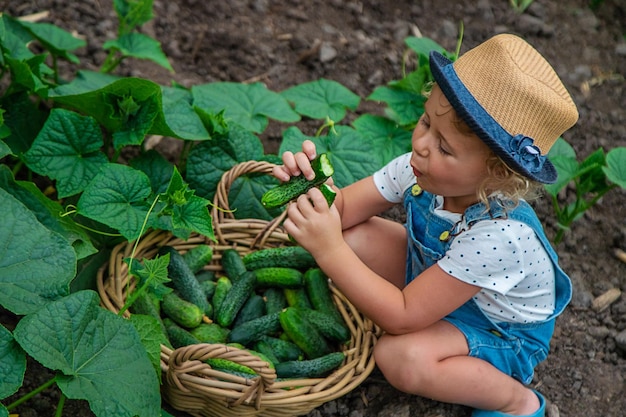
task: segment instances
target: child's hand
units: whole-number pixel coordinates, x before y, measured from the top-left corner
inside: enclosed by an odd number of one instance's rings
[[[284,165],[273,167],[273,175],[278,179],[284,182],[289,180],[293,176],[304,175],[306,179],[311,180],[316,176],[311,167],[310,161],[316,157],[316,151],[315,144],[309,140],[305,140],[302,144],[302,151],[295,154],[289,151],[285,152],[282,157]]]
[[[326,200],[319,189],[314,188],[299,197],[287,209],[288,216],[284,223],[284,228],[297,242],[311,253],[316,259],[321,256],[333,253],[333,249],[344,244],[340,215],[334,204],[329,208]]]

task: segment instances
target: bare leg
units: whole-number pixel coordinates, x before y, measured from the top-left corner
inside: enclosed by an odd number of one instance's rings
[[[489,363],[480,359],[468,356],[468,347],[464,336],[456,327],[445,321],[440,321],[421,331],[402,335],[383,335],[375,347],[375,361],[389,382],[399,390],[444,402],[461,404],[480,409],[495,410],[514,415],[533,414],[539,407],[538,398],[532,391],[513,378],[503,373]]]
[[[372,270],[401,289],[405,286],[406,255],[407,245],[407,237],[405,227],[400,223],[378,217],[373,217],[367,221],[345,230],[343,234],[346,241],[364,263]]]

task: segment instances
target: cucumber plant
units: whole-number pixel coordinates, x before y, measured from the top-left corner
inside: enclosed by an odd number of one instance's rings
[[[131,293],[118,316],[101,307],[95,284],[96,270],[108,261],[112,246],[125,241],[137,243],[148,230],[165,230],[184,240],[194,233],[214,238],[209,207],[222,174],[240,161],[259,160],[279,163],[278,154],[265,154],[260,136],[272,121],[288,124],[279,151],[298,148],[307,134],[297,127],[302,117],[319,119],[321,127],[311,136],[335,166],[334,183],[341,187],[370,174],[395,156],[410,150],[411,129],[423,111],[420,92],[429,79],[424,51],[439,46],[425,38],[407,39],[407,48],[418,53],[419,68],[364,98],[386,106],[386,116],[362,115],[350,125],[343,123],[348,111],[356,111],[362,99],[334,80],[319,79],[275,93],[260,83],[215,82],[184,88],[163,86],[147,79],[114,74],[123,60],[144,59],[171,70],[171,66],[156,40],[141,35],[140,27],[152,18],[152,0],[113,0],[118,22],[117,37],[102,45],[109,54],[99,71],[82,70],[75,51],[87,44],[66,30],[52,24],[22,21],[3,12],[0,21],[0,70],[0,203],[8,215],[0,227],[4,239],[0,277],[0,306],[21,319],[13,332],[0,325],[0,368],[7,369],[0,384],[0,401],[12,396],[22,385],[28,355],[58,374],[52,380],[9,404],[0,404],[0,415],[5,415],[41,390],[56,386],[62,393],[57,413],[60,417],[66,398],[86,399],[96,415],[105,415],[113,407],[122,415],[153,416],[160,414],[159,373],[160,339],[154,338],[163,325],[149,315],[133,314],[130,321],[119,316],[147,291],[163,297],[166,293],[168,255],[147,259],[126,259],[130,273],[137,281],[137,290]],[[236,216],[271,219],[282,209],[267,209],[259,202],[263,193],[279,183],[271,177],[249,174],[236,180],[229,193]],[[147,137],[161,136],[182,142],[182,151],[174,162],[146,146]],[[118,390],[121,381],[132,384],[132,389]],[[85,329],[100,337],[84,340]]]
[[[558,172],[558,181],[553,184],[545,185],[545,189],[551,198],[558,225],[558,229],[553,240],[556,244],[560,243],[572,224],[597,203],[605,194],[614,189],[619,188],[626,189],[626,147],[618,147],[606,152],[601,148],[595,151],[579,162],[574,150],[564,139],[559,139],[550,151],[548,155]],[[566,192],[571,185],[572,192]]]

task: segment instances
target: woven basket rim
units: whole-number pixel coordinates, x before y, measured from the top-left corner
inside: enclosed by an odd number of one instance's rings
[[[210,416],[218,414],[222,416],[284,416],[303,415],[324,403],[345,395],[361,384],[374,369],[373,348],[381,332],[380,328],[361,314],[331,282],[331,293],[351,332],[351,342],[344,348],[346,360],[335,372],[324,378],[277,381],[275,373],[268,364],[245,351],[222,344],[197,344],[174,349],[161,345],[160,365],[163,375],[162,391],[165,399],[173,407],[197,416]],[[231,185],[239,176],[251,173],[271,174],[273,164],[261,161],[249,161],[236,165],[224,174],[218,185],[211,212],[216,241],[194,233],[186,240],[177,238],[167,231],[155,230],[144,235],[137,244],[135,255],[138,259],[154,257],[161,245],[172,246],[182,252],[200,244],[210,244],[214,251],[214,260],[205,269],[220,271],[220,252],[232,247],[243,253],[262,248],[292,244],[281,225],[286,212],[269,221],[257,219],[236,219],[229,207],[228,194]],[[128,276],[128,267],[122,260],[131,255],[135,242],[122,242],[113,248],[108,261],[98,270],[97,285],[104,308],[117,313],[124,305],[126,294],[134,289],[134,280]],[[225,357],[253,368],[259,376],[251,380],[218,372],[202,361],[210,357]],[[130,313],[126,311],[123,316],[129,317]]]

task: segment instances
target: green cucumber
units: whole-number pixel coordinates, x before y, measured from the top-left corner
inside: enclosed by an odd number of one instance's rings
[[[167,330],[160,315],[159,309],[157,309],[157,306],[153,300],[154,298],[151,294],[143,290],[135,300],[131,307],[131,312],[134,314],[140,314],[147,315],[154,318],[158,323],[162,333],[165,338],[167,342],[165,345],[169,345]],[[160,307],[160,301],[159,304]]]
[[[319,188],[327,202],[329,207],[332,205],[335,199],[337,194],[335,190],[328,184],[326,183],[322,183]]]
[[[222,358],[210,358],[205,361],[213,369],[224,372],[239,376],[243,376],[247,378],[257,377],[257,374],[252,368],[230,360]]]
[[[311,166],[315,174],[314,180],[308,180],[302,175],[292,177],[287,181],[265,192],[261,199],[262,205],[267,208],[274,208],[282,206],[292,200],[305,193],[312,188],[320,185],[326,181],[334,173],[334,169],[327,154],[323,153],[311,161]]]
[[[247,346],[259,339],[261,336],[274,334],[281,330],[280,315],[282,313],[272,313],[246,322],[236,327],[232,328],[228,336],[228,342],[233,343],[239,343],[245,346]]]
[[[227,328],[225,328],[216,323],[201,323],[200,325],[190,330],[191,335],[203,343],[224,343],[227,341],[227,337],[230,330]]]
[[[222,276],[217,279],[216,283],[216,287],[214,291],[213,295],[211,299],[211,303],[215,312],[218,311],[226,295],[231,288],[232,284],[231,280],[226,276]]]
[[[229,277],[229,278],[233,283],[237,281],[241,275],[248,270],[243,262],[242,257],[237,250],[230,248],[222,251],[221,265],[225,275]]]
[[[289,307],[295,307],[312,308],[312,306],[305,288],[285,288],[283,291],[285,295]]]
[[[168,338],[174,348],[178,348],[189,345],[200,343],[200,341],[196,338],[187,330],[181,327],[172,320],[173,319],[165,318],[163,320],[167,332]]]
[[[243,262],[248,270],[253,270],[265,267],[288,267],[301,270],[305,270],[317,266],[316,262],[312,255],[305,249],[301,246],[279,246],[281,247],[266,248],[251,252],[243,256]]]
[[[262,336],[260,340],[264,342],[272,349],[272,351],[279,362],[289,361],[294,360],[302,360],[304,357],[304,352],[296,345],[293,342],[276,337],[268,336]]]
[[[333,351],[326,338],[318,331],[316,327],[306,320],[300,309],[289,307],[280,313],[280,324],[283,330],[296,345],[305,353],[306,359],[312,359],[323,356]]]
[[[189,267],[191,271],[195,274],[202,270],[205,266],[211,262],[213,255],[213,248],[210,246],[205,244],[201,244],[190,249],[182,255],[183,259]]]
[[[345,356],[344,352],[332,352],[314,359],[295,361],[287,361],[276,364],[275,369],[278,378],[312,378],[325,377],[340,366],[344,360]]]
[[[224,298],[216,312],[215,319],[218,324],[223,327],[229,327],[233,322],[237,314],[253,292],[256,284],[256,274],[251,271],[245,271],[233,284],[224,297]]]
[[[253,270],[257,278],[257,286],[261,287],[298,288],[303,286],[303,274],[299,269],[284,267],[264,267]]]
[[[252,293],[237,315],[234,322],[233,321],[232,327],[236,327],[250,320],[255,319],[264,315],[267,314],[266,303],[263,297],[260,294]]]
[[[311,309],[301,308],[299,312],[303,315],[304,319],[311,323],[323,336],[330,340],[342,343],[349,342],[351,334],[349,329],[343,321],[339,321],[328,313],[322,311]]]
[[[208,300],[212,300],[214,294],[217,286],[217,282],[216,281],[206,280],[208,281],[204,281],[200,282],[200,285],[204,292],[206,297]]]
[[[330,315],[340,323],[344,323],[344,320],[335,303],[332,296],[329,284],[328,276],[319,268],[311,268],[304,273],[304,283],[310,302],[314,309],[324,312]]]
[[[195,274],[197,280],[201,283],[207,281],[215,281],[216,279],[216,275],[214,271],[207,270],[203,270],[198,272]]]
[[[186,328],[193,328],[198,326],[202,321],[205,313],[196,305],[180,297],[176,292],[172,291],[164,295],[161,304],[162,311],[165,315],[173,320],[180,325]]]
[[[268,314],[282,311],[284,308],[288,307],[287,300],[283,290],[275,287],[271,287],[264,290],[263,293],[263,297],[265,301],[266,307],[266,311]]]
[[[253,345],[254,351],[258,352],[267,358],[268,362],[275,366],[277,364],[280,362],[274,353],[272,348],[267,342],[262,339],[258,339]]]
[[[209,303],[200,285],[193,272],[189,267],[179,252],[175,248],[168,246],[164,246],[159,249],[159,254],[164,255],[169,253],[170,259],[168,266],[168,276],[172,281],[174,287],[178,292],[182,298],[198,306],[204,312],[208,315],[212,313],[209,309]]]

